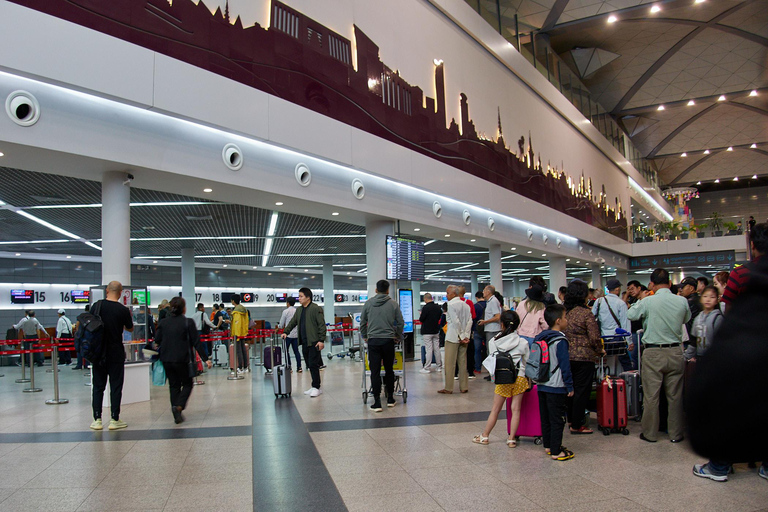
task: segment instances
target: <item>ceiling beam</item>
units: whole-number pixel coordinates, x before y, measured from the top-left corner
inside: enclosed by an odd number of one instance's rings
[[[665,146],[672,140],[682,131],[696,121],[719,106],[719,103],[715,103],[691,117],[682,123],[669,134],[655,147],[649,152],[646,158],[652,158]]]
[[[669,186],[678,185],[683,178],[695,169],[714,155],[722,153],[725,149],[719,149],[715,150],[711,150],[710,154],[693,163],[689,167],[684,170],[669,183]],[[749,149],[747,145],[747,147],[738,147],[734,146],[734,150],[744,150],[755,151],[767,157],[768,157],[768,151],[757,149]]]
[[[561,16],[568,4],[570,0],[556,0],[555,4],[552,7],[541,29],[544,32],[549,30],[555,26],[558,20]]]
[[[752,144],[763,146],[768,144],[768,142],[758,142],[754,143],[749,143],[736,145],[707,148],[710,152],[717,152],[725,150],[729,147],[736,149],[749,149],[753,151],[765,151],[758,148],[751,148]],[[653,158],[654,160],[679,157],[678,152],[673,154],[666,154],[658,155]],[[698,150],[690,150],[686,152],[691,154],[687,156],[693,157],[697,156],[697,153],[705,151],[697,149]]]
[[[658,111],[659,107],[663,105],[665,110],[687,107],[689,101],[693,100],[696,103],[704,103],[717,102],[720,96],[726,95],[727,101],[731,103],[739,99],[749,99],[753,90],[760,94],[768,93],[768,87],[738,91],[720,93],[706,96],[690,98],[669,102],[660,103],[624,110],[617,115],[621,117],[631,115],[641,115]]]
[[[672,18],[657,18],[648,17],[644,18],[636,18],[624,20],[626,22],[650,22],[669,23],[681,25],[704,26],[731,34],[756,43],[768,47],[768,39],[756,34],[734,27],[717,23],[710,25],[705,22],[696,20]]]
[[[618,115],[637,93],[659,69],[681,49],[705,30],[711,27],[721,20],[733,14],[754,1],[755,0],[748,0],[728,9],[721,13],[704,24],[696,28],[681,39],[650,66],[646,71],[629,89],[622,98],[614,107],[612,111],[612,115]]]

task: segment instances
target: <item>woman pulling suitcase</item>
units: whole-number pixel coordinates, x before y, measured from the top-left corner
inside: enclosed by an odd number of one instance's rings
[[[170,390],[170,398],[175,424],[183,423],[184,419],[182,412],[185,408],[191,392],[196,369],[195,351],[205,360],[206,356],[193,320],[186,317],[186,304],[184,299],[180,297],[174,297],[170,302],[170,314],[160,321],[156,334],[155,341],[158,346],[159,356],[165,368]],[[212,365],[210,360],[206,360],[207,367],[211,369]]]

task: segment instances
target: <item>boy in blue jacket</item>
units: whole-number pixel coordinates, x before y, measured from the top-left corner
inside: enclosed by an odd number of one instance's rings
[[[544,448],[553,460],[562,461],[574,458],[574,453],[562,445],[562,440],[567,407],[566,397],[573,396],[574,391],[569,359],[569,347],[567,339],[562,332],[567,326],[566,311],[564,305],[554,304],[546,307],[544,314],[544,318],[550,328],[536,336],[535,341],[545,340],[549,346],[550,368],[550,380],[538,384],[538,392],[543,442]]]

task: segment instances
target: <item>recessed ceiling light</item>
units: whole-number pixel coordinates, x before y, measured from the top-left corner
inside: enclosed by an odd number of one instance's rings
[[[304,272],[308,272],[308,269],[305,269]]]
[[[684,151],[681,155],[681,157],[687,157],[687,153],[685,152]]]
[[[259,268],[256,266],[251,267],[254,269],[255,269]]]
[[[697,185],[701,185],[701,183],[703,182],[699,181],[695,184]]]
[[[280,206],[284,205],[284,203],[279,201],[275,203],[276,206]]]
[[[157,260],[153,260],[153,264],[155,264],[159,262]]]
[[[580,263],[580,260],[577,260],[576,263]]]
[[[19,253],[15,253],[15,256],[21,256],[21,254]]]
[[[568,258],[564,261],[569,262],[571,261],[570,258]]]
[[[67,255],[66,257],[67,259],[71,259],[71,255]]]
[[[661,11],[661,8],[657,5],[655,5],[651,7],[650,11],[653,15],[653,13],[657,13]]]
[[[416,232],[418,232],[422,229],[418,228],[414,228],[415,233]]]
[[[728,146],[727,151],[731,152],[729,151],[733,151],[733,147],[729,147]]]
[[[546,257],[546,253],[545,253],[540,256],[545,257]]]
[[[739,180],[739,178],[738,177],[734,177],[733,180],[734,182],[738,182]]]
[[[658,111],[662,111],[666,109],[665,108],[664,105],[659,105],[657,108]]]
[[[707,155],[710,154],[710,150],[706,149],[708,150],[705,150],[703,154]]]
[[[529,250],[529,251],[526,252],[529,254],[531,254],[533,252]]]
[[[223,268],[227,268],[227,266],[229,265],[225,264],[224,263]]]
[[[756,90],[752,90],[749,95],[751,97],[756,97],[758,95]]]
[[[271,276],[273,274],[270,272],[267,274]]]
[[[450,234],[445,234],[444,236],[447,238],[451,236]]]
[[[614,23],[618,20],[616,16],[610,15],[607,21],[609,23]]]
[[[470,242],[476,242],[476,239],[471,239]]]
[[[749,147],[752,149],[756,149],[757,147],[758,146],[754,143]]]
[[[717,101],[726,101],[726,99],[725,95],[720,95],[722,96],[719,96]]]
[[[4,153],[0,152],[0,157],[4,156]]]
[[[332,212],[332,216],[337,216],[341,214],[338,212]]]
[[[757,174],[753,175],[752,179],[757,179],[757,175],[755,175]]]
[[[695,101],[691,99],[691,100],[688,101],[687,106],[693,106],[695,105]]]
[[[202,190],[204,191],[203,192],[207,193],[211,193],[213,190],[210,188],[206,188]]]
[[[695,2],[693,3],[698,4],[702,3],[706,0],[695,0]]]
[[[720,183],[720,180],[719,179],[715,179],[714,182],[715,183]]]
[[[511,247],[511,250],[514,250],[512,251],[516,250],[516,247]]]

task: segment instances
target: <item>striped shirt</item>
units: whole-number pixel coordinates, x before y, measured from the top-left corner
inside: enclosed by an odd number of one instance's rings
[[[751,264],[745,264],[738,267],[731,272],[721,301],[729,305],[734,301],[739,294],[743,292],[750,276],[751,268]],[[760,259],[760,257],[754,258],[754,263],[757,263]]]

